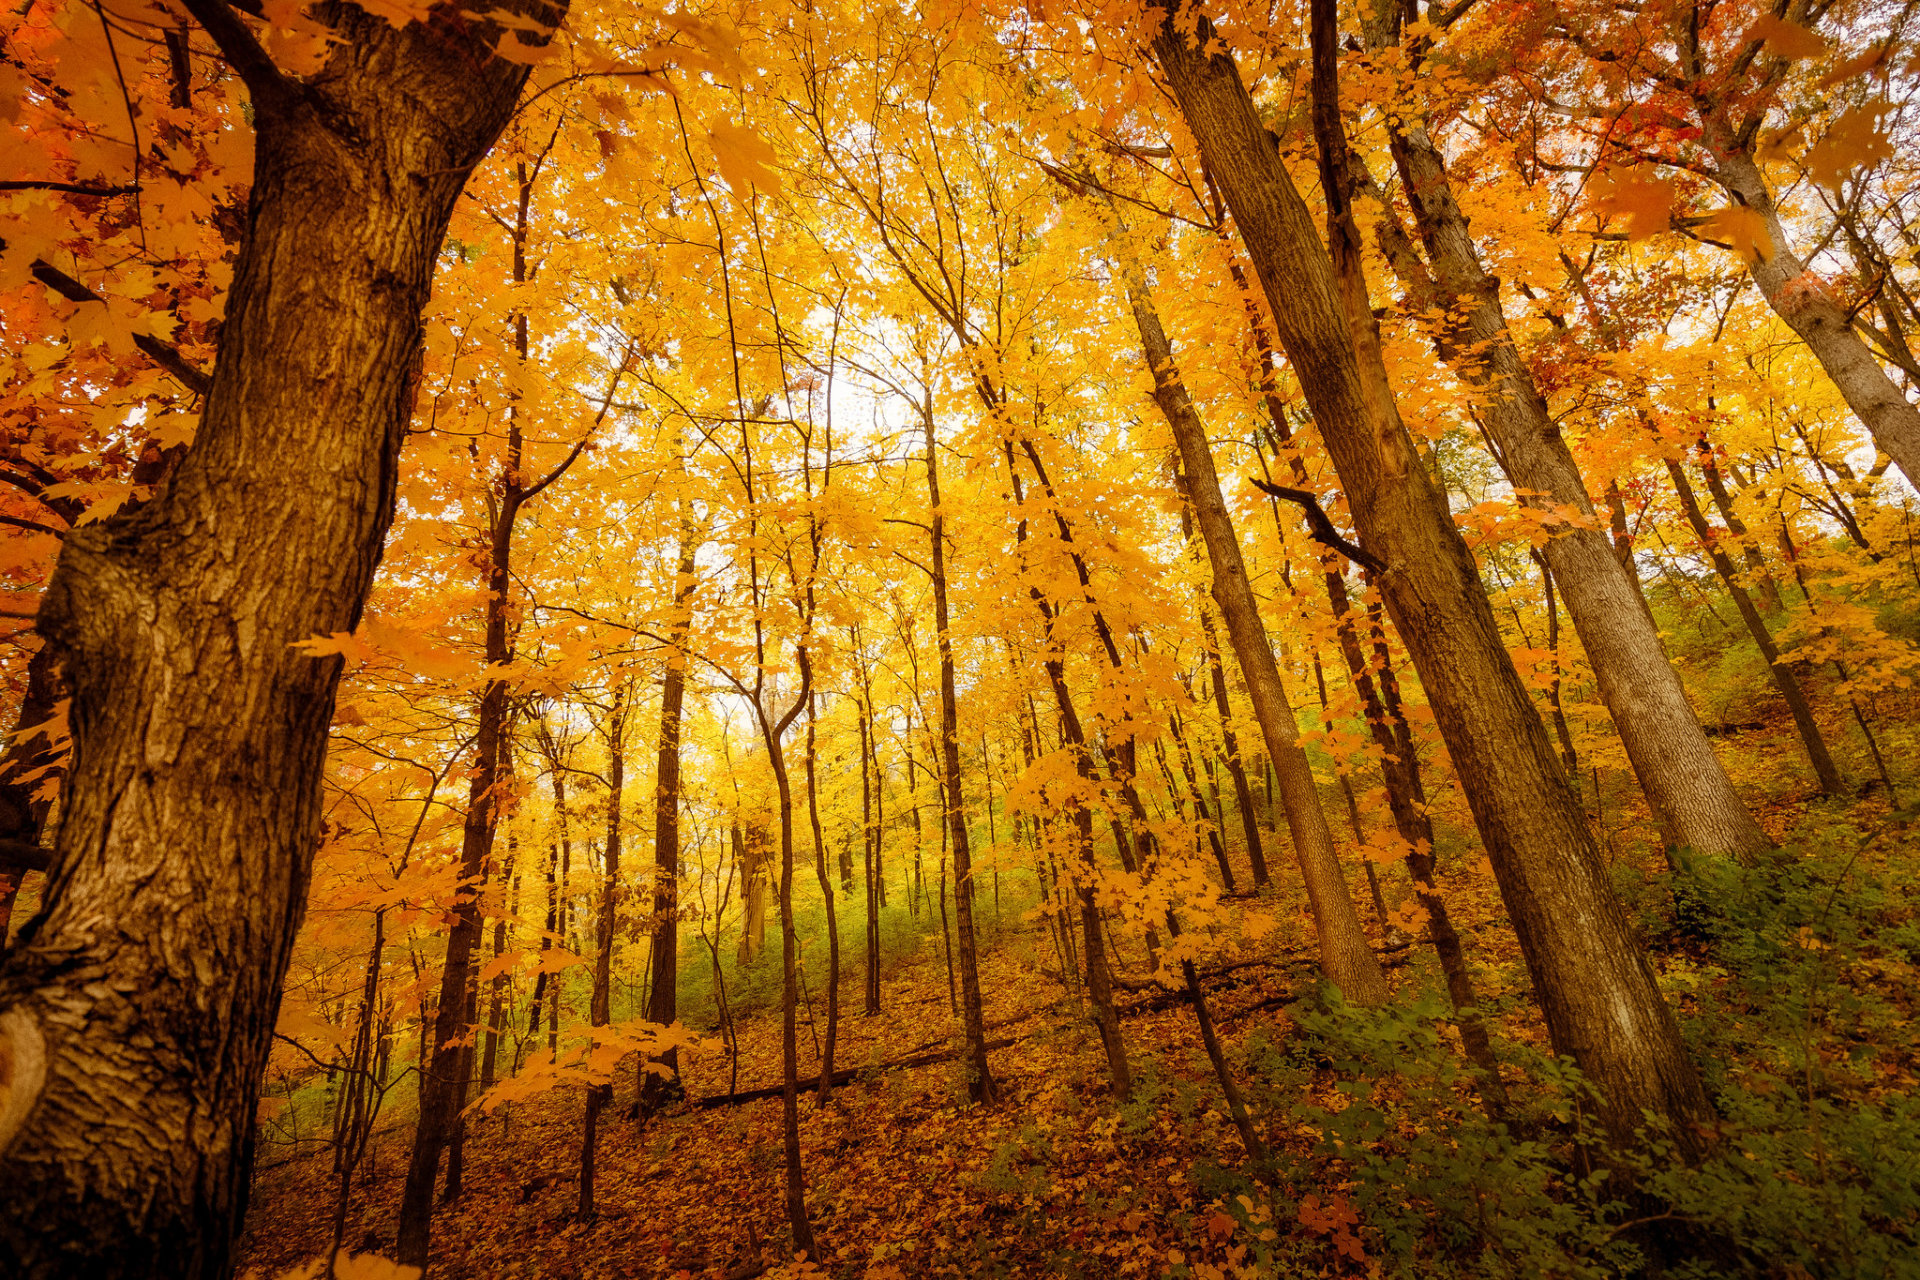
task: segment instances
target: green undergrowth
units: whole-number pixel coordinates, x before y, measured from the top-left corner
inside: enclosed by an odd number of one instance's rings
[[[1379,1010],[1354,1009],[1323,992],[1292,1005],[1290,1034],[1255,1034],[1244,1053],[1255,1109],[1291,1131],[1270,1203],[1297,1223],[1295,1238],[1322,1238],[1328,1256],[1406,1276],[1718,1276],[1859,1278],[1920,1275],[1920,1103],[1915,1096],[1914,977],[1920,949],[1915,878],[1902,857],[1884,852],[1895,829],[1876,839],[1839,827],[1743,868],[1725,860],[1683,855],[1664,908],[1644,917],[1689,1043],[1706,1076],[1721,1122],[1713,1155],[1694,1168],[1680,1162],[1657,1130],[1631,1151],[1609,1148],[1595,1121],[1590,1089],[1570,1063],[1511,1043],[1499,1046],[1516,1106],[1503,1122],[1483,1114],[1449,1028],[1445,1000],[1433,991]],[[1244,1179],[1219,1187],[1226,1204],[1268,1202]],[[1284,1249],[1274,1248],[1271,1275],[1297,1274]]]

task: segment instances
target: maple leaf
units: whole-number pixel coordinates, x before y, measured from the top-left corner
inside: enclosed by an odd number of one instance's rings
[[[1727,243],[1742,260],[1764,262],[1773,256],[1774,246],[1762,214],[1750,206],[1732,205],[1715,212],[1700,224],[1700,229],[1709,238]]]
[[[772,147],[761,136],[749,129],[717,121],[707,133],[722,175],[737,198],[744,202],[750,199],[754,187],[776,194],[782,189],[779,176],[771,167],[779,162]]]
[[[1749,25],[1742,42],[1762,41],[1771,55],[1790,61],[1801,60],[1818,56],[1828,48],[1828,41],[1802,25],[1790,22],[1771,14],[1764,14]]]
[[[1618,216],[1625,219],[1628,240],[1638,240],[1668,229],[1676,192],[1675,183],[1670,179],[1662,179],[1645,170],[1604,170],[1595,174],[1589,186],[1590,199],[1597,213],[1604,217]]]
[[[1857,168],[1868,168],[1893,157],[1890,139],[1879,119],[1886,110],[1884,103],[1854,107],[1833,124],[1819,142],[1807,150],[1803,161],[1809,173],[1817,182],[1838,193],[1846,180]]]

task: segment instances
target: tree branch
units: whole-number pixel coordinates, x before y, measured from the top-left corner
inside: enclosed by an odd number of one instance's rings
[[[1320,504],[1316,496],[1306,491],[1279,486],[1257,477],[1247,477],[1248,482],[1267,494],[1300,506],[1313,538],[1353,562],[1377,572],[1386,572],[1388,565],[1341,536]]]

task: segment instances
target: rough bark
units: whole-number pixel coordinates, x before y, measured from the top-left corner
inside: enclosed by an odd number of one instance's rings
[[[1439,150],[1419,122],[1390,132],[1392,151],[1431,267],[1432,305],[1455,321],[1443,322],[1442,353],[1461,378],[1481,394],[1479,415],[1504,470],[1530,507],[1572,509],[1583,523],[1559,526],[1542,549],[1642,790],[1669,843],[1745,859],[1771,844],[1738,796],[1688,703],[1630,572],[1630,560],[1620,559],[1601,524],[1576,461],[1515,343],[1500,305],[1500,283],[1486,271]]]
[[[1556,1048],[1574,1057],[1604,1098],[1603,1117],[1616,1136],[1629,1139],[1648,1112],[1672,1123],[1683,1154],[1701,1151],[1713,1113],[1644,954],[1617,899],[1534,706],[1507,654],[1473,561],[1393,404],[1359,273],[1358,244],[1341,184],[1328,184],[1336,249],[1330,257],[1230,56],[1201,52],[1219,37],[1204,14],[1175,25],[1170,7],[1156,6],[1151,43],[1188,124],[1225,196],[1276,322],[1277,332],[1340,477],[1363,547],[1388,568],[1378,576],[1386,604],[1414,660],[1486,846]]]
[[[151,502],[68,534],[38,619],[72,686],[73,768],[44,905],[0,973],[0,1177],[11,1190],[0,1213],[0,1250],[14,1276],[224,1276],[244,1201],[253,1108],[318,836],[321,768],[341,660],[294,650],[293,642],[356,627],[392,514],[397,458],[414,398],[422,310],[450,212],[464,181],[506,123],[528,69],[489,52],[499,28],[444,12],[401,29],[347,5],[327,10],[339,42],[320,71],[297,83],[279,73],[232,9],[210,0],[186,5],[247,81],[257,135],[247,230],[238,253],[212,386],[195,440]],[[508,10],[557,21],[565,7],[510,0]]]

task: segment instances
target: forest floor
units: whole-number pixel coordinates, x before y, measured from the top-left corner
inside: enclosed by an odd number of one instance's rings
[[[802,1097],[801,1139],[815,1232],[831,1274],[870,1277],[1013,1275],[1161,1275],[1172,1261],[1227,1260],[1242,1224],[1217,1212],[1203,1171],[1243,1166],[1246,1155],[1217,1095],[1190,1006],[1157,986],[1116,993],[1142,1101],[1129,1109],[1111,1105],[1097,1029],[1064,992],[1044,930],[1009,928],[981,960],[990,1042],[1013,1041],[989,1055],[1002,1094],[998,1107],[971,1107],[957,1062],[879,1071],[872,1066],[956,1043],[939,940],[886,977],[882,1015],[861,1017],[858,973],[849,973],[835,1068],[870,1068],[819,1107],[811,1094]],[[740,1276],[760,1253],[777,1262],[786,1247],[780,1098],[710,1108],[683,1103],[646,1122],[602,1121],[594,1222],[577,1220],[582,1094],[560,1088],[469,1122],[462,1195],[435,1215],[435,1276],[451,1280],[498,1276],[569,1280],[607,1277]],[[335,1195],[331,1161],[323,1154],[266,1169],[255,1182],[245,1260],[271,1276],[326,1250]],[[1284,1005],[1312,974],[1311,956],[1296,949],[1210,979],[1210,1004],[1232,1054],[1254,1033],[1285,1034]],[[372,1172],[355,1191],[346,1247],[360,1253],[390,1250],[409,1133],[402,1125],[369,1158]],[[739,1091],[779,1085],[780,1019],[774,1009],[741,1020]],[[724,1050],[694,1056],[683,1069],[691,1099],[728,1094],[732,1067]],[[800,1021],[801,1072],[818,1073],[813,1033]],[[622,1116],[636,1089],[631,1070],[621,1076],[613,1115]],[[1385,954],[1389,966],[1406,960],[1400,947]],[[814,1015],[824,1033],[824,1009],[816,992]],[[1139,985],[1139,958],[1123,979]]]
[[[1353,1071],[1293,1031],[1294,1002],[1314,991],[1312,957],[1288,890],[1259,905],[1280,927],[1207,961],[1209,1002],[1283,1178],[1271,1199],[1257,1193],[1185,1000],[1145,981],[1145,954],[1128,942],[1118,996],[1137,1086],[1133,1102],[1116,1106],[1108,1094],[1100,1039],[1084,1008],[1063,988],[1050,934],[1012,911],[983,937],[981,977],[1000,1104],[974,1107],[955,1061],[884,1070],[880,1064],[958,1043],[938,932],[885,975],[881,1016],[861,1017],[857,955],[849,959],[836,1067],[862,1072],[821,1104],[801,1097],[801,1147],[822,1269],[792,1264],[784,1204],[780,1098],[704,1107],[698,1101],[779,1083],[778,1008],[745,1015],[737,1025],[738,1071],[720,1043],[682,1063],[689,1098],[642,1123],[624,1118],[637,1086],[628,1065],[600,1131],[595,1218],[577,1217],[583,1094],[564,1086],[470,1119],[462,1194],[435,1214],[433,1277],[583,1280],[622,1277],[826,1276],[880,1280],[927,1276],[1271,1277],[1398,1274],[1367,1254],[1359,1155],[1341,1145],[1340,1112],[1363,1099],[1385,1109],[1389,1134],[1447,1133],[1452,1117],[1479,1120],[1461,1078],[1401,1070],[1393,1056],[1414,1040],[1383,1039],[1388,1092],[1359,1092]],[[1445,883],[1504,1056],[1529,1062],[1508,1079],[1530,1086],[1540,1077],[1544,1036],[1519,953],[1490,878],[1459,861]],[[272,1277],[326,1252],[336,1190],[325,1152],[307,1159],[261,1162],[243,1244],[243,1266]],[[394,1122],[378,1140],[353,1195],[344,1246],[355,1253],[389,1253],[412,1126]],[[1728,1008],[1759,1009],[1699,947],[1675,930],[1651,941],[1664,986],[1684,1023],[1725,995]],[[1615,872],[1644,928],[1668,929],[1679,914],[1657,851],[1642,845],[1619,852]],[[1401,945],[1374,935],[1404,1006],[1440,985],[1429,947]],[[1916,1055],[1911,1043],[1881,1056],[1859,1097],[1911,1096]],[[818,989],[800,1026],[800,1074],[815,1075],[826,1010]],[[1826,815],[1855,831],[1884,821],[1888,805],[1877,797]],[[1445,1227],[1447,1212],[1394,1193],[1391,1206]],[[1808,817],[1799,804],[1767,814],[1779,837]],[[1877,843],[1872,857],[1911,860],[1911,835]],[[1501,1137],[1494,1164],[1516,1179],[1512,1159],[1536,1159]],[[1465,1214],[1482,1198],[1481,1173],[1465,1171]],[[1716,1012],[1732,1028],[1709,1058],[1750,1034]],[[1609,1227],[1590,1237],[1597,1260],[1612,1246]],[[1449,1028],[1427,1044],[1451,1060]],[[1906,962],[1884,959],[1877,984]]]

